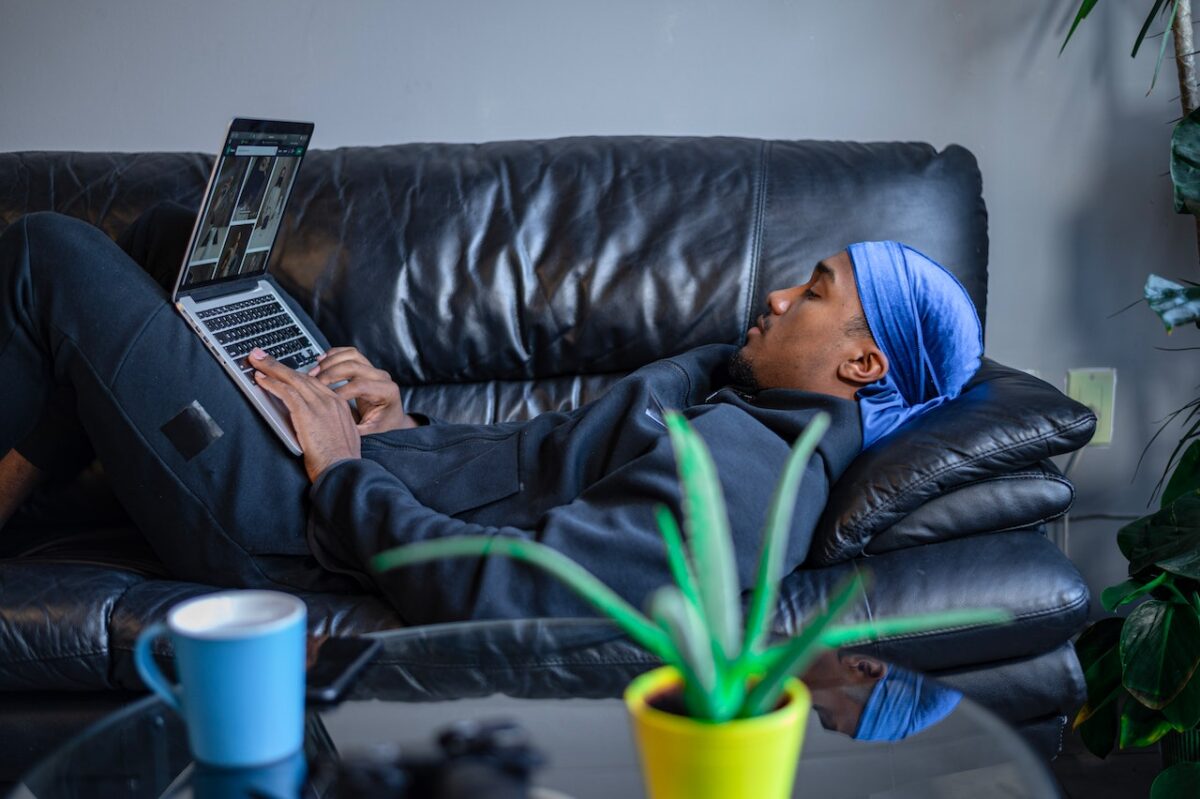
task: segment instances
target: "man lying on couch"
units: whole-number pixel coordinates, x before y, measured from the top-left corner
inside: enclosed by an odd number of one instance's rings
[[[643,366],[579,409],[494,425],[440,423],[406,413],[396,384],[353,347],[330,348],[310,374],[295,373],[258,349],[251,356],[259,386],[286,404],[305,457],[293,459],[195,336],[148,273],[177,270],[193,216],[177,207],[146,213],[116,245],[96,228],[67,216],[32,213],[0,235],[0,359],[5,409],[0,427],[0,525],[46,472],[75,468],[98,454],[118,498],[174,577],[213,584],[335,591],[364,587],[382,592],[408,624],[467,618],[579,614],[587,607],[559,583],[509,559],[450,560],[374,575],[363,566],[372,555],[394,545],[460,533],[529,536],[566,553],[635,604],[670,577],[653,515],[656,503],[679,507],[674,460],[661,416],[663,408],[681,408],[713,452],[730,513],[742,585],[752,583],[760,532],[774,484],[795,438],[819,410],[833,422],[805,472],[786,559],[789,570],[802,563],[832,484],[859,452],[909,418],[956,396],[979,366],[982,346],[980,323],[965,290],[942,266],[896,242],[859,243],[820,261],[802,285],[773,291],[742,347],[714,344]],[[317,332],[298,304],[292,309]]]

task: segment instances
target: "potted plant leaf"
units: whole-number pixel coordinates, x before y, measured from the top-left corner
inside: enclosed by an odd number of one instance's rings
[[[795,443],[773,497],[762,541],[756,579],[744,620],[729,523],[714,463],[703,441],[680,413],[669,411],[664,415],[675,453],[682,493],[683,531],[667,507],[655,509],[674,582],[653,592],[644,615],[578,564],[538,542],[503,536],[457,537],[417,543],[379,553],[371,565],[378,571],[440,558],[497,555],[517,559],[550,572],[622,628],[626,635],[668,664],[635,679],[626,690],[626,703],[632,716],[649,794],[656,799],[750,796],[760,799],[789,797],[812,699],[797,678],[824,647],[844,646],[884,636],[950,626],[1001,623],[1010,617],[1001,611],[972,610],[887,619],[849,626],[833,626],[837,619],[865,589],[858,575],[842,584],[825,607],[813,613],[792,639],[770,642],[771,627],[795,501],[807,461],[830,422],[828,415],[818,414]]]

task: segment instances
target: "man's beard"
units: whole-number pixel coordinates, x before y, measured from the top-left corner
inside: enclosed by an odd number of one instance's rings
[[[752,393],[762,390],[755,376],[751,362],[744,356],[740,349],[731,358],[728,365],[728,370],[732,384],[742,388]]]

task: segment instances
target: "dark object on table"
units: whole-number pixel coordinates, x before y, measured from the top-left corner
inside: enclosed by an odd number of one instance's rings
[[[818,261],[855,240],[903,240],[952,269],[985,317],[989,266],[986,212],[976,160],[965,148],[906,143],[771,141],[740,138],[582,137],[482,144],[410,144],[309,151],[295,191],[303,198],[283,219],[270,273],[336,343],[354,345],[405,387],[405,405],[451,422],[512,421],[588,402],[636,367],[705,343],[740,341],[771,287],[792,285]],[[880,658],[943,678],[1024,731],[1048,757],[1058,750],[1067,715],[1082,703],[1083,678],[1069,641],[1087,620],[1088,590],[1073,564],[1044,536],[1044,524],[1070,507],[1074,489],[1047,458],[1083,446],[1095,418],[1045,382],[989,360],[961,396],[864,452],[834,486],[807,562],[782,581],[778,633],[789,633],[847,575],[867,565],[875,577],[869,598],[846,621],[974,606],[1004,608],[1016,618],[1006,629],[971,628],[883,640],[873,652]],[[102,709],[83,696],[107,697],[113,709],[141,688],[128,653],[139,632],[177,602],[215,589],[170,578],[100,479],[41,491],[0,540],[0,740],[20,742],[0,752],[0,778],[12,777]],[[0,153],[0,229],[29,212],[51,210],[82,218],[116,238],[148,207],[168,199],[194,208],[213,160],[202,153]],[[348,636],[401,627],[406,621],[366,590],[304,594],[313,633]],[[371,683],[385,691],[392,664],[372,664]],[[286,585],[294,560],[272,561],[272,578]],[[481,491],[479,504],[499,498]]]
[[[512,721],[458,721],[437,734],[437,747],[430,750],[343,757],[338,764],[323,763],[318,767],[321,773],[337,769],[329,796],[338,799],[368,799],[374,797],[393,799],[527,799],[532,775],[544,760],[529,743],[525,731]]]

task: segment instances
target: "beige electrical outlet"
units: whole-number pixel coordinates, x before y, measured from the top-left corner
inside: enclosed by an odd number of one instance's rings
[[[1067,381],[1067,395],[1090,408],[1097,415],[1097,428],[1089,446],[1112,444],[1113,437],[1116,377],[1116,368],[1081,368],[1068,370]]]

